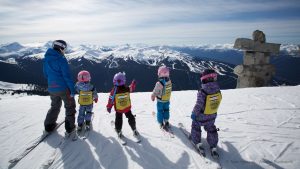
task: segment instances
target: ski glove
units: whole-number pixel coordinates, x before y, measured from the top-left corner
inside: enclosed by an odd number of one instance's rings
[[[130,85],[130,88],[131,92],[135,91],[136,85],[136,81],[134,80],[133,79]]]
[[[95,98],[94,101],[96,104],[98,102],[98,98]]]
[[[107,106],[107,112],[111,113],[111,108],[108,108]]]
[[[196,116],[192,111],[191,118],[191,119],[195,121],[196,120]]]
[[[151,100],[154,101],[155,101],[155,96],[153,95],[151,95]]]

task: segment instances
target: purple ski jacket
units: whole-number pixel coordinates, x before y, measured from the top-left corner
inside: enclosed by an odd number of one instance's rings
[[[193,113],[196,115],[196,119],[200,121],[209,119],[216,118],[216,116],[217,114],[208,115],[204,115],[203,112],[204,112],[205,104],[206,94],[202,91],[203,90],[207,93],[209,94],[213,94],[221,90],[217,82],[208,82],[210,83],[203,84],[201,85],[202,90],[198,90],[197,97],[197,101],[193,109]]]

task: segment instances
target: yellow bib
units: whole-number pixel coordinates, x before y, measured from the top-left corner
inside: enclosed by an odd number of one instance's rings
[[[129,107],[130,105],[131,107],[131,102],[129,92],[125,92],[127,93],[122,93],[116,94],[115,98],[116,100],[116,109],[119,110],[123,110]]]
[[[222,96],[220,92],[213,94],[208,94],[206,97],[206,102],[204,114],[208,115],[217,113],[219,105],[220,105],[222,98]]]
[[[169,83],[169,84],[165,86],[165,90],[164,93],[161,98],[162,101],[169,101],[171,96],[172,88],[172,83]]]
[[[80,105],[91,105],[93,102],[93,92],[91,91],[80,91],[79,95],[79,99],[78,101]]]

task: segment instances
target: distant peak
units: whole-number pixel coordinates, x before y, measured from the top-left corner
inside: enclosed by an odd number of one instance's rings
[[[12,43],[5,44],[0,48],[3,48],[7,50],[8,51],[17,51],[25,47],[23,46],[19,43],[18,42],[14,42]]]

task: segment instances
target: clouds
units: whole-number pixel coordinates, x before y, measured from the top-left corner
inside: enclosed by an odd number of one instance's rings
[[[233,0],[225,1],[218,0],[214,1],[204,0],[156,0],[152,1],[140,0],[132,1],[110,0],[69,0],[65,1],[53,0],[6,1],[0,0],[0,31],[1,43],[16,41],[22,42],[45,41],[53,39],[62,38],[73,43],[86,43],[109,44],[132,43],[169,44],[188,44],[211,43],[228,43],[233,42],[235,38],[242,36],[250,36],[255,29],[262,29],[265,33],[278,42],[283,41],[292,43],[296,42],[300,43],[300,32],[298,29],[300,25],[300,4],[296,1],[237,1]],[[275,37],[281,35],[280,39]]]

